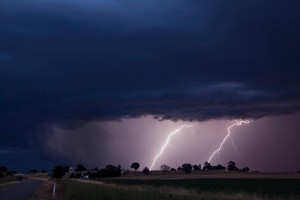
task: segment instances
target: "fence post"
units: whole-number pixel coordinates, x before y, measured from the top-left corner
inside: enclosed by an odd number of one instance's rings
[[[56,183],[54,183],[53,188],[53,197],[55,197],[56,193]]]

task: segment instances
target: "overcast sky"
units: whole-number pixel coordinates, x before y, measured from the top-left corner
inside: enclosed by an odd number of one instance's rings
[[[261,170],[295,170],[300,168],[300,163],[294,163],[295,156],[299,155],[299,147],[294,143],[300,139],[299,131],[300,89],[299,69],[300,29],[299,0],[250,0],[231,1],[213,0],[209,1],[195,0],[155,0],[144,2],[133,0],[26,0],[0,0],[0,163],[23,169],[34,167],[46,167],[51,168],[53,164],[79,162],[91,165],[119,164],[126,166],[135,159],[148,166],[158,147],[168,132],[186,123],[201,122],[197,126],[185,131],[180,137],[190,134],[198,140],[213,146],[199,146],[187,136],[186,142],[178,144],[176,156],[168,158],[171,166],[185,162],[183,152],[192,154],[188,162],[203,162],[224,135],[218,135],[235,119],[251,119],[252,123],[236,129],[237,135],[235,142],[242,152],[256,146],[256,137],[262,142],[259,151],[255,147],[247,161],[247,155],[236,157],[235,152],[226,147],[226,155],[221,156],[219,161],[224,163],[231,158],[244,165]],[[259,157],[265,154],[285,165],[275,167],[269,163],[270,159]],[[181,148],[195,148],[188,151],[179,151]],[[91,154],[97,150],[100,155]],[[131,149],[124,152],[125,147]]]

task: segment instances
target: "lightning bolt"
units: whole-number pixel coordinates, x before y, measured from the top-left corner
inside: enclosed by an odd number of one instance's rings
[[[172,136],[173,136],[178,133],[184,128],[189,128],[194,126],[197,124],[193,124],[191,125],[184,125],[180,127],[174,131],[170,133],[169,134],[166,141],[162,147],[159,153],[157,154],[156,155],[149,170],[152,170],[153,166],[154,166],[157,159],[163,154],[164,150],[169,143],[170,140]]]
[[[227,134],[219,146],[219,148],[214,151],[211,155],[208,160],[208,163],[210,163],[212,159],[216,154],[220,152],[225,142],[229,139],[231,139],[233,145],[235,149],[237,149],[233,142],[232,138],[230,137],[231,133],[231,130],[233,127],[240,126],[243,124],[248,124],[251,122],[247,120],[239,120],[241,121],[236,120],[234,123],[227,128]]]

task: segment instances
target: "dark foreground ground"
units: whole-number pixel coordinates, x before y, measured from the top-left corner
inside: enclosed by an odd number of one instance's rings
[[[296,173],[278,173],[274,174],[266,173],[252,173],[228,172],[202,172],[189,174],[177,173],[171,174],[153,173],[148,176],[138,173],[134,173],[117,178],[103,179],[70,179],[66,177],[59,180],[49,178],[40,187],[41,181],[31,181],[7,187],[5,192],[1,186],[0,199],[22,199],[39,200],[129,200],[161,200],[165,199],[186,200],[265,200],[300,200],[300,176]],[[57,183],[57,190],[55,198],[52,195],[53,183]],[[34,193],[30,195],[30,193],[36,189]],[[14,196],[6,196],[8,195],[16,195]]]
[[[0,185],[0,199],[3,200],[27,200],[36,190],[43,182],[44,181],[38,180],[29,180],[22,182],[9,184],[7,185]]]
[[[57,199],[63,199],[82,200],[80,199],[97,200],[112,200],[116,199],[123,200],[150,200],[165,199],[188,200],[242,200],[300,200],[300,183],[299,174],[294,173],[278,173],[274,174],[266,173],[242,173],[220,172],[203,172],[196,174],[169,174],[163,175],[158,173],[147,176],[140,173],[124,176],[119,178],[103,179],[71,179],[60,181],[59,185],[62,192]]]
[[[271,199],[275,198],[279,198],[285,199],[285,197],[293,197],[300,200],[300,179],[254,179],[232,178],[207,178],[203,179],[166,179],[154,180],[156,179],[144,180],[125,179],[105,180],[106,183],[122,185],[129,186],[143,186],[155,188],[159,188],[167,186],[173,188],[183,188],[192,191],[197,194],[206,193],[213,193],[217,192],[227,194],[233,194],[242,193],[247,194],[250,196],[257,196],[269,198]]]

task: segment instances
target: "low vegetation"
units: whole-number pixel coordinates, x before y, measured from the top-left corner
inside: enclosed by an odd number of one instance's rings
[[[12,176],[7,176],[4,178],[0,178],[0,185],[9,183],[17,181],[16,180],[16,178]]]
[[[174,180],[127,180],[119,179],[117,180],[107,180],[104,182],[88,181],[87,183],[67,180],[60,182],[61,192],[57,197],[57,199],[66,199],[83,200],[87,199],[91,200],[96,199],[102,200],[103,199],[109,200],[118,199],[133,199],[131,200],[140,199],[146,200],[155,199],[174,199],[178,200],[203,199],[211,200],[216,199],[223,200],[227,200],[231,199],[236,200],[259,200],[300,199],[300,180],[281,180],[273,179],[275,180],[254,179],[256,180],[244,179],[239,180],[231,179],[216,179]]]
[[[233,161],[229,161],[227,167],[220,165],[212,166],[209,162],[204,163],[203,168],[199,165],[193,165],[189,163],[185,163],[178,167],[177,170],[167,165],[161,165],[161,171],[151,171],[145,166],[141,171],[137,171],[140,166],[138,162],[134,162],[130,167],[135,171],[133,172],[121,170],[121,166],[108,165],[102,169],[95,168],[88,169],[80,163],[76,168],[60,165],[54,167],[52,174],[53,178],[43,184],[31,198],[31,200],[48,199],[53,199],[52,190],[54,182],[57,183],[57,191],[55,199],[60,200],[76,199],[84,200],[103,199],[108,200],[121,199],[141,199],[145,200],[156,199],[170,199],[183,200],[204,199],[211,200],[215,199],[224,200],[251,200],[249,199],[259,200],[300,199],[300,179],[284,175],[276,180],[276,176],[266,178],[264,174],[252,172],[248,172],[250,168],[238,168]],[[0,168],[4,178],[0,178],[0,184],[8,178],[8,169],[4,167]],[[36,174],[38,170],[29,170],[27,174]],[[296,172],[293,176],[297,176]]]
[[[16,181],[16,177],[15,179],[14,174],[17,172],[11,171],[5,166],[0,165],[0,185],[5,184]]]
[[[129,186],[140,186],[161,187],[168,186],[166,187],[181,188],[191,190],[199,194],[204,192],[209,193],[219,192],[229,194],[243,193],[247,194],[271,198],[280,197],[296,196],[300,199],[300,179],[244,179],[240,178],[236,179],[232,179],[228,178],[224,179],[217,178],[209,179],[201,179],[147,179],[138,179],[140,180],[132,179],[123,179],[105,180],[106,183],[111,184],[115,184]]]
[[[136,200],[141,199],[145,200],[156,199],[164,199],[168,198],[168,196],[152,190],[130,189],[120,188],[112,186],[101,185],[86,183],[82,183],[73,181],[65,181],[61,183],[64,191],[61,197],[66,200],[70,199],[75,200],[100,200],[104,199],[109,200],[116,200],[114,199],[123,200]]]

